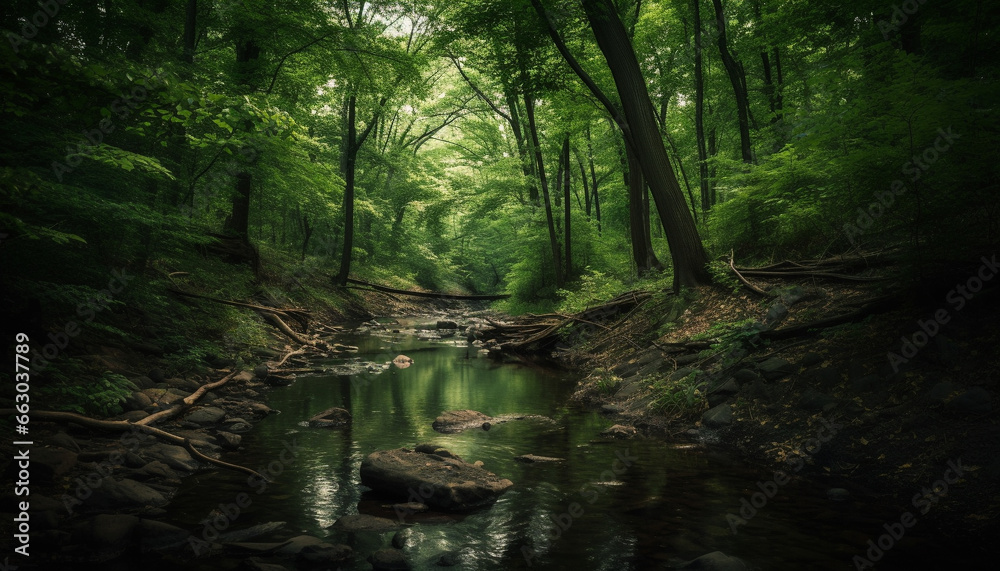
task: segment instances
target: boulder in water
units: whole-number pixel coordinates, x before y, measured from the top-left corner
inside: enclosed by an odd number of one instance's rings
[[[448,511],[465,511],[491,504],[504,492],[513,486],[512,482],[482,468],[465,462],[455,457],[400,448],[395,450],[377,451],[367,456],[361,464],[360,472],[362,484],[376,491],[422,503],[435,508]]]

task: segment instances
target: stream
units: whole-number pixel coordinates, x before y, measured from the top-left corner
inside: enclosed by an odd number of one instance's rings
[[[464,515],[440,514],[413,516],[407,556],[414,569],[440,569],[435,563],[443,552],[456,552],[462,562],[456,569],[661,569],[718,550],[768,570],[852,570],[854,555],[865,555],[868,539],[876,539],[911,506],[884,506],[858,496],[839,503],[827,499],[826,486],[801,479],[787,483],[734,534],[725,515],[739,513],[742,498],[748,498],[774,473],[752,468],[711,448],[652,440],[612,440],[599,435],[613,420],[568,400],[576,381],[572,374],[526,365],[500,364],[466,346],[464,336],[440,340],[421,340],[412,334],[347,334],[339,341],[360,347],[356,359],[386,364],[401,353],[414,359],[412,366],[344,376],[307,376],[267,394],[269,407],[281,412],[263,419],[244,439],[244,448],[225,459],[270,472],[276,483],[249,487],[246,478],[230,471],[204,471],[187,479],[169,509],[171,523],[196,531],[212,509],[247,492],[250,500],[228,531],[279,520],[287,524],[273,537],[248,541],[269,541],[306,534],[353,546],[358,556],[351,569],[371,569],[362,557],[389,544],[394,533],[353,537],[328,529],[339,517],[359,512],[395,518],[385,498],[370,498],[360,485],[359,468],[362,458],[374,451],[432,442],[515,483],[492,507]],[[956,557],[917,522],[878,564],[878,569],[955,568]],[[455,434],[435,433],[430,424],[443,410],[474,409],[491,416],[513,413],[543,415],[556,421],[521,420]],[[352,412],[353,426],[338,430],[308,428],[305,419],[334,405]],[[514,460],[515,455],[528,454],[564,458],[565,462],[525,464]],[[411,320],[401,327],[423,325]]]

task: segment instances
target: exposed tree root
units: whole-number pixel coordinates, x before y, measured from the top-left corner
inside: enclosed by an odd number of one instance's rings
[[[136,422],[139,425],[150,425],[163,419],[174,417],[184,410],[188,409],[208,391],[224,385],[236,375],[238,371],[234,371],[225,376],[224,378],[218,381],[201,386],[198,390],[184,398],[181,402],[168,409],[156,413],[148,416]]]
[[[533,348],[544,349],[550,347],[559,337],[563,329],[574,324],[602,329],[613,332],[613,326],[604,325],[601,321],[608,321],[612,318],[617,319],[620,313],[632,309],[648,300],[651,296],[650,292],[632,291],[617,297],[610,301],[574,314],[551,313],[538,315],[530,314],[520,317],[515,323],[498,323],[488,319],[490,327],[480,333],[479,337],[485,340],[495,340],[501,345],[502,349],[515,352],[530,352]]]

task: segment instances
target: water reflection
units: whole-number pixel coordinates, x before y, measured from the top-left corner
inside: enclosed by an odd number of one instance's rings
[[[283,442],[294,439],[302,453],[264,494],[254,494],[249,524],[285,520],[288,537],[305,533],[339,542],[351,540],[327,529],[341,516],[364,511],[394,517],[385,500],[366,496],[358,478],[361,460],[373,451],[429,442],[449,449],[467,461],[483,460],[485,467],[516,484],[491,507],[462,517],[413,517],[408,555],[415,569],[433,569],[442,552],[459,553],[462,569],[657,569],[719,549],[764,569],[851,569],[850,561],[873,532],[899,512],[891,507],[875,509],[864,499],[838,503],[826,501],[824,485],[790,482],[735,536],[725,519],[765,475],[703,449],[647,440],[609,441],[598,435],[612,423],[598,414],[566,402],[575,380],[559,373],[526,366],[496,364],[459,345],[432,344],[401,335],[386,339],[366,335],[343,341],[360,347],[359,357],[384,364],[401,355],[415,356],[407,368],[390,367],[380,374],[304,378],[269,394],[269,406],[282,412],[261,422],[246,440],[245,453],[231,461],[257,466],[271,462],[281,451]],[[222,471],[198,475],[197,492],[175,502],[174,516],[194,526],[209,506],[247,489],[244,479]],[[432,431],[431,422],[443,410],[471,408],[492,416],[513,413],[544,415],[557,422],[512,421],[481,430],[445,435]],[[917,561],[955,561],[937,554],[930,532],[916,527],[879,565],[880,569],[908,569]],[[352,411],[353,426],[338,430],[312,429],[300,424],[318,412],[337,405]],[[566,462],[526,464],[512,460],[521,453],[563,458]],[[359,550],[388,546],[392,533],[354,545]],[[370,569],[360,558],[353,569]],[[207,488],[220,499],[205,498]]]

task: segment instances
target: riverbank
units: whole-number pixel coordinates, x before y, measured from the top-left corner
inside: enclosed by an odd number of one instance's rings
[[[863,288],[817,286],[785,287],[777,295],[765,297],[713,287],[690,293],[688,300],[662,295],[606,330],[593,330],[560,354],[587,374],[573,397],[603,411],[623,436],[648,437],[693,441],[708,447],[730,450],[783,478],[808,478],[828,486],[830,501],[869,498],[910,512],[922,523],[983,552],[996,532],[1000,506],[1000,464],[995,455],[1000,434],[996,410],[998,360],[993,348],[1000,339],[994,320],[998,304],[994,291],[976,298],[945,327],[919,338],[929,328],[926,316],[942,309],[909,295],[859,321],[801,331],[788,337],[766,332],[795,330],[804,323],[818,323],[832,315],[840,315],[871,295]],[[729,521],[734,534],[745,521],[745,514]],[[747,482],[748,493],[758,492],[755,482]],[[911,338],[923,347],[906,347]],[[873,527],[872,538],[886,532]]]

